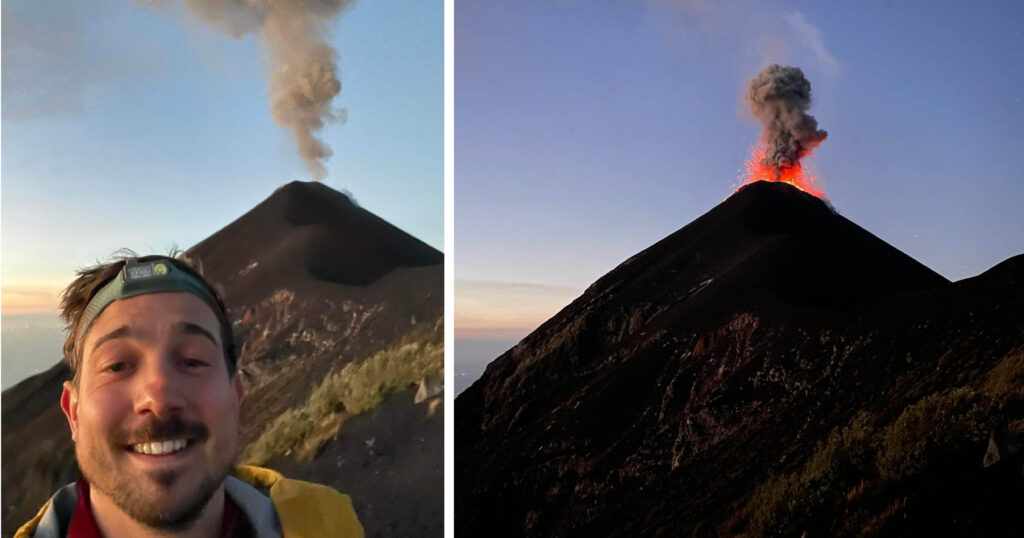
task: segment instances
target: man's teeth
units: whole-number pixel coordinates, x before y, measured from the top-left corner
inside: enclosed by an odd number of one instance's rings
[[[182,439],[177,440],[159,441],[155,442],[143,443],[133,445],[132,447],[135,452],[144,454],[157,455],[175,452],[187,446],[188,442]]]

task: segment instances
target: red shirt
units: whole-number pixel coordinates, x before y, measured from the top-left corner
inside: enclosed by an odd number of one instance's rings
[[[94,518],[91,509],[89,485],[83,478],[76,483],[79,495],[78,502],[71,518],[66,536],[68,538],[104,538]],[[224,515],[218,538],[232,538],[240,516],[240,510],[230,497],[225,495]]]

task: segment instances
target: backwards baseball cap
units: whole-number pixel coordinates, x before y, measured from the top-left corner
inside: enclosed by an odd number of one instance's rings
[[[194,276],[176,267],[168,259],[163,259],[141,262],[136,258],[129,258],[117,276],[101,288],[89,302],[84,311],[77,326],[76,339],[80,342],[95,320],[113,301],[147,294],[167,292],[188,292],[202,299],[215,313],[223,324],[224,314],[214,294],[205,283]]]

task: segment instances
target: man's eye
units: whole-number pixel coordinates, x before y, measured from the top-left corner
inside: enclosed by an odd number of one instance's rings
[[[117,362],[119,363],[114,363],[107,366],[107,370],[113,372],[119,372],[123,371],[126,367],[125,363],[121,362]]]
[[[191,368],[195,368],[207,366],[206,361],[198,359],[190,359],[186,358],[184,361],[185,365]]]

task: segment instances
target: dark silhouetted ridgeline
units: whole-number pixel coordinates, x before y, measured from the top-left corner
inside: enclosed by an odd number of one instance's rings
[[[483,376],[456,398],[456,535],[461,536],[763,536],[1017,535],[1024,526],[1021,444],[1024,440],[1024,256],[1013,257],[978,277],[952,283],[833,211],[826,203],[786,184],[758,182],[745,187],[701,217],[628,260],[593,284],[584,294],[488,366]]]

